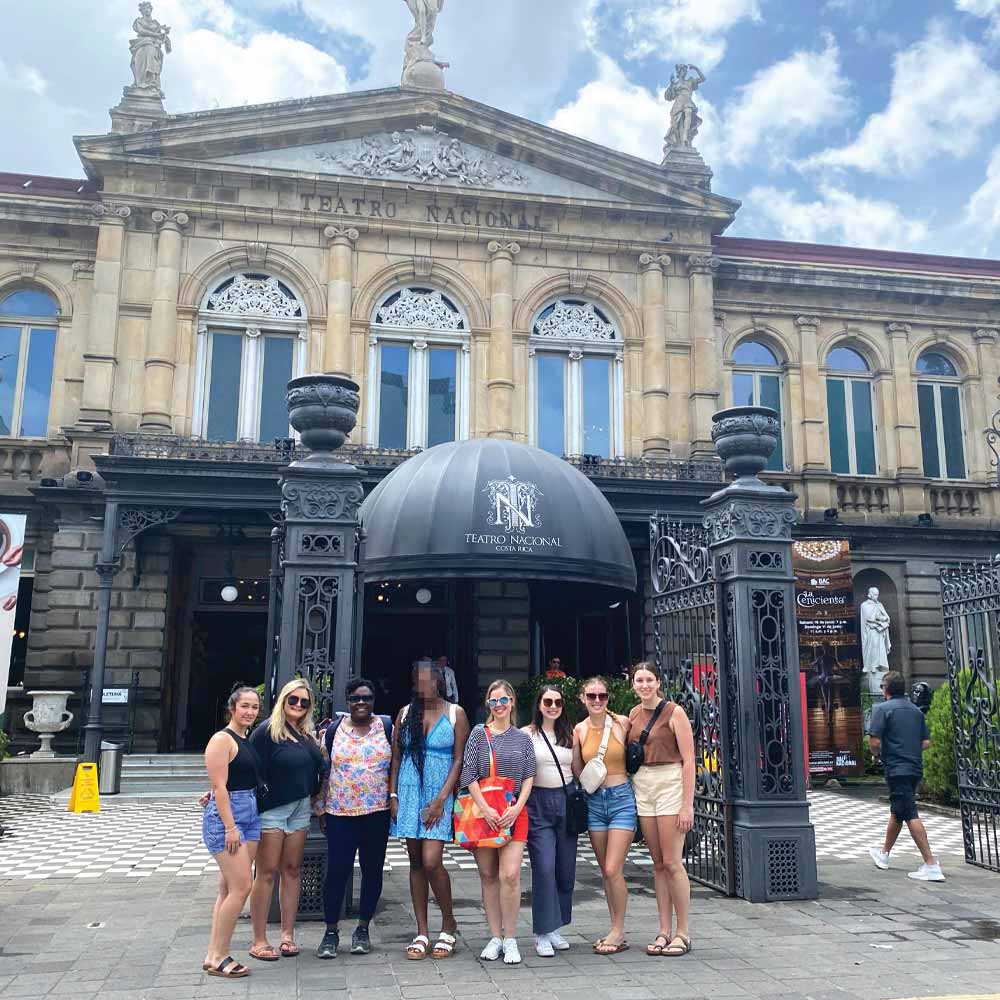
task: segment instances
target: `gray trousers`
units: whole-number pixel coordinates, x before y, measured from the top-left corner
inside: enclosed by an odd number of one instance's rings
[[[537,935],[548,934],[572,922],[572,897],[575,883],[577,838],[567,834],[565,821],[566,807],[565,794],[561,788],[551,789],[534,787],[527,803],[529,826],[527,843],[532,873],[532,906],[533,932]]]

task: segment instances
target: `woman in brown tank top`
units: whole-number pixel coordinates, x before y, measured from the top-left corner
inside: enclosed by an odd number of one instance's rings
[[[691,725],[684,710],[672,702],[666,702],[650,728],[644,748],[643,764],[633,778],[640,826],[654,866],[654,882],[659,918],[659,934],[647,948],[648,955],[674,957],[686,954],[692,949],[689,928],[690,885],[683,861],[684,835],[692,828],[695,775],[694,743]],[[652,664],[643,661],[632,669],[632,685],[641,702],[630,714],[629,742],[639,741],[642,733],[650,724],[659,705],[664,702],[659,676]],[[676,931],[673,922],[676,914]]]

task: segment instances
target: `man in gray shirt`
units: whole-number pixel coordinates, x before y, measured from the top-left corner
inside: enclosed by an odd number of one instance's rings
[[[869,741],[873,755],[882,759],[889,789],[890,815],[883,848],[871,847],[869,853],[878,869],[889,868],[889,855],[905,823],[924,860],[919,870],[908,873],[909,878],[924,881],[944,882],[945,878],[939,863],[931,852],[925,827],[918,815],[915,796],[922,777],[922,754],[930,746],[929,731],[923,714],[905,695],[905,684],[902,674],[892,670],[883,677],[882,688],[886,701],[873,707],[869,728]]]

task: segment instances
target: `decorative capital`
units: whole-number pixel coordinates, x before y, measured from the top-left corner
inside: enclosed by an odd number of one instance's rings
[[[519,243],[512,241],[495,241],[488,242],[487,249],[490,255],[496,257],[511,259],[521,251]]]
[[[167,209],[165,210],[155,210],[151,213],[151,217],[154,223],[161,229],[173,229],[178,230],[188,225],[190,221],[189,216],[184,212]]]
[[[643,271],[648,271],[657,270],[661,272],[671,265],[671,256],[663,254],[657,255],[646,253],[642,253],[639,258],[639,263]]]
[[[197,334],[202,337],[207,336],[209,331],[208,325],[204,323],[200,323],[197,328]]]
[[[95,265],[93,261],[74,261],[72,267],[73,273],[75,278],[80,279],[93,278]]]
[[[100,221],[120,221],[124,222],[131,214],[131,209],[126,205],[110,202],[100,202],[95,204],[91,207],[91,211],[94,217]]]
[[[816,329],[820,324],[820,319],[818,316],[810,315],[802,315],[795,318],[795,325],[799,328],[811,328]]]
[[[996,341],[1000,335],[996,328],[980,328],[975,330],[973,339],[977,342],[989,342]]]
[[[325,238],[335,245],[350,245],[354,243],[359,239],[360,235],[359,231],[355,228],[351,227],[340,227],[331,225],[324,228],[323,234]]]
[[[720,259],[711,255],[690,255],[687,260],[689,271],[692,274],[714,274],[718,269],[721,263]]]
[[[261,329],[257,326],[250,325],[245,328],[246,336],[251,339],[258,339],[261,335]]]
[[[569,355],[570,360],[575,361],[581,361],[583,358],[583,353],[579,348],[574,348],[570,350]]]
[[[748,539],[790,539],[792,527],[797,519],[794,509],[784,502],[772,503],[760,501],[732,500],[719,509],[713,511],[705,516],[703,523],[709,534],[710,544],[714,545],[733,540]]]
[[[412,349],[419,352],[427,350],[428,344],[426,340],[418,338],[413,340],[411,344]]]
[[[910,324],[902,322],[888,322],[886,325],[886,331],[890,337],[898,337],[905,338],[909,335],[911,328]]]

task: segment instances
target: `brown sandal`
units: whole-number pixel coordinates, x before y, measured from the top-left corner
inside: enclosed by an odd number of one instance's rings
[[[282,941],[279,947],[281,957],[286,958],[295,958],[299,956],[300,950],[298,946],[292,941]]]
[[[617,944],[612,944],[602,938],[598,943],[594,945],[594,952],[599,955],[606,956],[610,956],[628,951],[630,947],[625,940]]]
[[[670,940],[668,935],[658,934],[654,941],[646,947],[646,954],[653,957],[657,957],[662,956],[665,949],[669,946]],[[658,942],[663,942],[662,945]]]
[[[692,949],[692,943],[690,937],[680,934],[676,934],[665,949],[660,953],[665,957],[679,957],[690,953]],[[676,941],[680,941],[680,944],[675,944]]]
[[[267,945],[258,949],[251,948],[248,953],[250,957],[256,960],[264,962],[276,962],[280,960],[280,956],[277,950],[273,946]]]
[[[217,967],[205,970],[207,975],[222,978],[243,978],[250,975],[250,970],[236,961],[231,956],[221,961]]]

